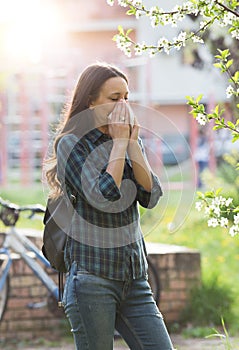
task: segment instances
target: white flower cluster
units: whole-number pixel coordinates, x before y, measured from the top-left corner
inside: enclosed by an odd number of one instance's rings
[[[128,1],[120,0],[118,0],[118,5],[123,7],[127,7],[128,5]]]
[[[233,29],[231,32],[232,38],[237,38],[235,39],[239,40],[239,29]]]
[[[130,0],[131,4],[136,7],[141,7],[143,3],[143,0]]]
[[[142,5],[142,1],[144,0],[118,0],[118,5],[124,7],[130,6],[131,5],[137,7],[141,7]],[[111,6],[115,5],[114,4],[114,0],[107,0],[107,4]]]
[[[169,24],[173,27],[177,27],[177,23],[185,19],[188,14],[197,16],[199,13],[202,17],[199,27],[203,32],[206,27],[211,26],[216,19],[221,27],[231,26],[230,32],[233,38],[239,39],[239,34],[238,21],[236,15],[228,11],[221,12],[217,9],[214,1],[209,0],[199,1],[189,0],[184,2],[180,5],[175,5],[171,11],[165,11],[164,9],[157,6],[153,6],[146,10],[143,4],[143,0],[118,0],[118,5],[123,7],[132,6],[135,8],[135,14],[136,20],[143,15],[149,16],[152,27]],[[145,44],[146,43],[136,43],[135,45],[130,41],[126,39],[121,35],[116,36],[116,40],[118,48],[123,51],[126,56],[131,57],[132,50],[132,46],[134,46],[135,55],[142,55],[144,51],[149,51],[149,56],[153,56],[158,52],[163,51],[168,54],[173,47],[179,50],[186,45],[186,40],[190,39],[195,43],[204,43],[203,39],[194,32],[188,33],[181,31],[178,36],[169,41],[167,38],[163,37],[158,40],[157,46],[153,47]],[[198,117],[196,118],[201,125],[205,125],[208,120],[204,115],[199,113]],[[237,96],[239,92],[234,90],[229,86],[227,90],[227,97],[230,98],[232,94]],[[107,0],[108,5],[113,6],[116,0]]]
[[[141,43],[137,43],[134,48],[135,52],[135,55],[139,55],[138,56],[142,55],[146,46],[145,42],[144,41]]]
[[[173,39],[173,43],[175,48],[178,50],[180,50],[180,48],[185,46],[185,44],[187,37],[187,33],[182,31],[181,31],[178,36]]]
[[[193,33],[191,33],[192,41],[195,43],[202,43],[203,45],[204,41],[201,37],[200,37],[196,35]]]
[[[115,39],[117,47],[122,51],[123,51],[126,56],[131,57],[131,49],[132,43],[126,39],[123,35],[119,34],[115,36]]]
[[[198,113],[196,117],[196,119],[199,124],[203,126],[206,125],[206,124],[208,121],[207,115],[206,115],[202,113]]]
[[[169,54],[170,48],[170,44],[169,40],[165,37],[161,37],[158,41],[157,44],[158,50],[162,50],[166,53]]]
[[[229,12],[224,12],[223,16],[220,22],[220,26],[224,27],[229,25],[233,25],[233,23],[237,18],[233,13]]]
[[[238,214],[234,216],[234,218],[233,225],[230,227],[229,234],[233,237],[238,234],[239,234],[239,212]]]
[[[202,211],[204,209],[205,214],[208,219],[207,224],[208,222],[208,227],[214,227],[214,228],[219,226],[224,228],[229,228],[229,233],[232,237],[233,237],[238,234],[239,234],[239,213],[235,215],[234,214],[233,223],[230,228],[229,227],[229,222],[228,218],[224,216],[227,211],[232,203],[234,199],[230,198],[227,199],[221,196],[217,197],[216,195],[216,197],[211,199],[211,202],[207,201],[203,201],[203,200],[196,202],[195,207],[198,211]]]
[[[176,9],[174,9],[169,13],[164,12],[164,10],[155,6],[153,8],[152,6],[148,12],[148,15],[151,21],[151,26],[154,28],[160,23],[164,25],[170,25],[173,27],[177,27],[177,22],[181,21],[185,18],[185,14],[181,12],[181,7]]]
[[[233,95],[234,91],[233,87],[230,85],[229,85],[226,90],[226,94],[227,98],[229,98]]]
[[[227,98],[229,98],[233,96],[233,95],[238,96],[239,96],[239,87],[236,91],[231,85],[229,85],[226,90],[226,94]]]

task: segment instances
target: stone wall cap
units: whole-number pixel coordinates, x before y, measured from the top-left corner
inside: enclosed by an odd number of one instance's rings
[[[146,242],[146,246],[148,254],[160,254],[187,253],[198,253],[200,252],[196,249],[188,248],[189,247],[175,245],[159,243]]]

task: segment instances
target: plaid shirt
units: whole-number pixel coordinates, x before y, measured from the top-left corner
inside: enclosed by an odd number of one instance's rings
[[[68,193],[78,193],[72,222],[71,233],[67,240],[65,255],[66,263],[68,267],[75,261],[89,272],[111,279],[122,280],[129,278],[139,278],[147,274],[146,250],[140,226],[138,204],[149,209],[156,205],[162,193],[158,178],[152,173],[153,185],[151,192],[147,192],[144,188],[137,183],[132,170],[130,159],[126,156],[122,183],[120,189],[116,185],[112,176],[106,170],[112,147],[112,138],[95,129],[80,139],[75,135],[69,134],[62,137],[57,147],[57,175],[59,180]],[[142,142],[139,138],[139,142],[143,150]]]

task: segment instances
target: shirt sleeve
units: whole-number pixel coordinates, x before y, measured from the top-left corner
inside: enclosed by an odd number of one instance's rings
[[[100,210],[104,209],[105,210],[112,205],[112,202],[117,201],[121,196],[120,191],[111,175],[104,171],[102,167],[102,162],[99,161],[100,155],[94,154],[94,152],[90,153],[86,146],[73,135],[67,135],[60,140],[57,149],[57,174],[61,183],[66,182],[71,186],[72,186],[77,193],[84,197],[91,205]]]
[[[100,180],[99,184],[100,190],[104,197],[105,198],[111,201],[114,201],[120,199],[121,195],[120,191],[113,178],[108,172],[103,172],[105,173],[100,176]]]
[[[145,190],[141,185],[137,184],[137,199],[140,205],[146,208],[151,209],[156,206],[160,198],[163,194],[163,192],[158,178],[155,174],[151,173],[153,185],[152,188],[150,192]]]
[[[152,182],[152,187],[151,191],[146,191],[141,185],[137,184],[137,199],[140,205],[146,208],[150,209],[156,206],[160,198],[163,194],[159,179],[158,178],[155,174],[151,172]],[[143,153],[144,157],[147,158],[142,140],[139,137],[138,141]]]

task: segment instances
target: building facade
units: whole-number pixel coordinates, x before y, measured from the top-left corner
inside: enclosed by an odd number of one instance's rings
[[[58,13],[58,21],[50,23],[55,29],[48,33],[41,42],[40,51],[35,44],[30,55],[36,57],[37,51],[41,52],[37,62],[28,58],[9,58],[2,47],[3,61],[1,76],[2,80],[0,93],[1,103],[1,165],[1,180],[3,184],[12,176],[20,177],[22,182],[26,184],[36,180],[39,176],[42,160],[46,155],[51,132],[61,115],[63,105],[67,102],[78,76],[86,65],[99,61],[105,61],[117,65],[128,74],[130,83],[130,98],[137,113],[142,127],[142,136],[145,140],[149,156],[156,170],[162,174],[162,165],[176,165],[191,158],[193,170],[193,155],[196,144],[197,127],[189,112],[189,108],[186,103],[186,95],[197,96],[204,92],[203,103],[208,104],[225,100],[225,85],[217,70],[212,68],[212,64],[207,64],[201,69],[194,68],[186,51],[174,51],[169,55],[162,53],[150,59],[147,55],[128,58],[118,49],[112,38],[116,34],[119,23],[125,30],[132,28],[131,37],[135,40],[156,43],[161,32],[152,28],[148,18],[136,19],[125,14],[126,9],[117,5],[109,6],[105,0],[53,0],[40,2],[42,12],[38,11],[42,25],[51,28],[46,21],[47,13]],[[165,32],[168,37],[176,36],[181,29],[166,27]],[[186,26],[193,26],[189,19]],[[169,7],[174,1],[166,1]],[[29,13],[33,18],[36,13]],[[194,176],[192,170],[192,182]]]

